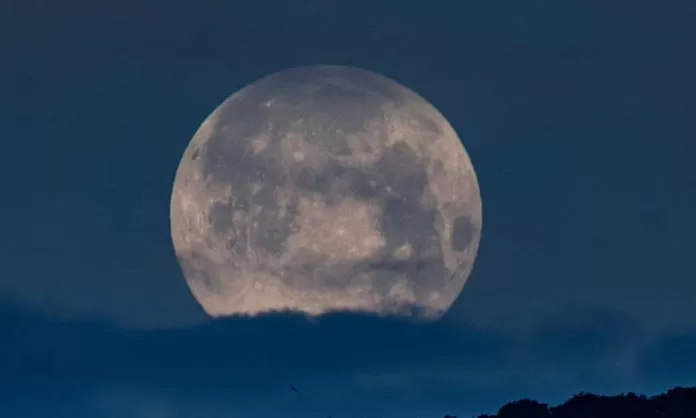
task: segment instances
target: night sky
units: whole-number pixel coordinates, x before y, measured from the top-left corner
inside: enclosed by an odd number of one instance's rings
[[[527,396],[554,404],[580,391],[657,393],[673,386],[696,384],[696,42],[696,4],[692,1],[628,1],[426,2],[386,0],[210,1],[99,1],[11,0],[0,3],[0,118],[3,238],[0,248],[0,408],[0,416],[68,418],[273,417],[436,417],[494,412],[507,401]],[[420,94],[437,107],[459,133],[478,174],[484,208],[481,246],[472,276],[451,311],[439,323],[415,325],[406,321],[349,314],[332,315],[312,321],[287,313],[247,319],[210,320],[190,294],[177,263],[170,238],[169,205],[175,170],[187,144],[205,117],[235,90],[274,71],[307,64],[347,64],[383,73]]]

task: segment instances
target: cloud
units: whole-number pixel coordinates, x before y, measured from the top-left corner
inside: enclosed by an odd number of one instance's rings
[[[88,408],[116,410],[102,405],[111,402],[122,406],[122,413],[134,416],[167,416],[167,411],[217,406],[226,412],[243,411],[245,416],[262,416],[270,405],[285,405],[298,411],[308,408],[331,409],[389,408],[389,404],[418,407],[445,405],[483,409],[518,396],[564,397],[577,390],[611,389],[611,384],[624,382],[624,370],[613,365],[631,343],[635,328],[610,314],[586,317],[584,322],[551,324],[526,334],[511,334],[483,329],[467,328],[445,321],[425,324],[353,314],[327,315],[311,321],[299,315],[277,314],[251,318],[228,318],[185,329],[155,330],[125,330],[97,320],[75,321],[55,320],[7,308],[0,315],[0,328],[5,330],[0,347],[0,376],[13,383],[8,389],[18,410],[58,402],[65,411]],[[288,390],[291,383],[300,389],[299,395]],[[9,405],[3,400],[0,410]]]
[[[159,384],[180,378],[201,379],[200,386],[252,388],[256,385],[282,385],[303,375],[319,376],[327,374],[342,375],[362,370],[376,370],[418,363],[422,365],[446,364],[459,358],[474,363],[500,361],[504,344],[499,336],[479,330],[453,329],[451,325],[414,325],[405,321],[374,318],[366,315],[340,314],[323,317],[316,321],[307,321],[302,315],[277,314],[256,318],[237,318],[217,320],[201,326],[177,330],[136,331],[119,329],[98,321],[51,321],[36,317],[24,317],[12,327],[9,343],[2,345],[1,371],[21,379],[48,379],[102,382],[135,382]]]

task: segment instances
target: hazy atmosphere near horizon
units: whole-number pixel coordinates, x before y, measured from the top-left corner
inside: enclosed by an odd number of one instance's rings
[[[0,276],[0,416],[9,418],[332,417],[436,418],[449,414],[465,417],[494,412],[507,401],[528,397],[555,404],[580,391],[608,394],[633,391],[653,394],[677,385],[696,385],[696,41],[696,3],[689,1],[630,1],[426,2],[378,0],[163,1],[10,0],[0,3],[0,165],[3,180],[1,214],[5,221],[0,261],[7,269]],[[192,138],[208,115],[233,93],[270,73],[305,65],[344,65],[377,72],[416,92],[436,108],[458,134],[475,169],[483,208],[480,244],[471,275],[451,308],[438,321],[418,322],[363,313],[338,312],[311,318],[292,312],[212,319],[188,287],[172,242],[170,205],[177,169]]]

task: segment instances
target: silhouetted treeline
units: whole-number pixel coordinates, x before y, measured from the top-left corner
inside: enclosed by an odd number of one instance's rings
[[[632,393],[610,396],[603,396],[585,393],[579,393],[564,403],[555,407],[529,399],[525,399],[509,403],[500,408],[496,415],[481,415],[477,418],[696,418],[696,387],[687,388],[681,387],[676,387],[660,395],[649,397]],[[444,418],[457,418],[449,415]]]

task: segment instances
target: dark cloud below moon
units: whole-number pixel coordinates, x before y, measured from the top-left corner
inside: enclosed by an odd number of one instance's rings
[[[62,405],[71,411],[97,404],[102,396],[117,398],[122,389],[138,396],[130,401],[139,408],[159,399],[181,410],[193,407],[199,399],[244,409],[249,417],[263,416],[263,404],[274,403],[275,408],[286,406],[300,415],[314,404],[331,409],[341,404],[360,415],[381,409],[390,410],[417,403],[419,408],[453,407],[435,416],[461,411],[482,413],[516,397],[531,396],[549,401],[566,397],[579,390],[610,392],[633,390],[641,392],[660,390],[667,376],[655,372],[666,369],[673,379],[681,362],[688,362],[695,340],[692,335],[660,339],[646,346],[634,344],[640,335],[636,324],[622,316],[610,313],[586,316],[570,324],[561,322],[544,326],[535,331],[516,334],[464,327],[445,322],[413,325],[402,320],[338,313],[309,321],[298,315],[276,314],[250,318],[228,318],[185,329],[152,331],[123,330],[101,321],[60,321],[0,306],[0,327],[6,331],[0,350],[0,388],[6,396],[0,397],[0,411],[26,411],[37,404],[49,408]],[[300,389],[305,399],[285,398],[290,383]],[[359,405],[350,400],[369,394]],[[682,382],[688,374],[678,374]],[[657,362],[668,362],[668,369]]]
[[[240,389],[246,385],[283,386],[288,380],[314,378],[327,374],[334,377],[398,369],[413,363],[445,366],[460,357],[479,368],[504,360],[505,337],[481,330],[468,330],[442,323],[415,325],[404,320],[383,318],[360,314],[338,313],[308,321],[303,315],[280,313],[251,318],[232,317],[185,329],[150,331],[121,330],[101,321],[58,321],[19,311],[4,309],[0,318],[10,331],[9,340],[0,347],[0,374],[26,383],[36,379],[87,381],[97,384],[126,383],[161,385],[171,378],[193,380],[202,391],[208,384],[214,388],[234,387]],[[14,361],[19,354],[23,357],[21,362]],[[53,335],[61,335],[60,339],[52,340]]]

